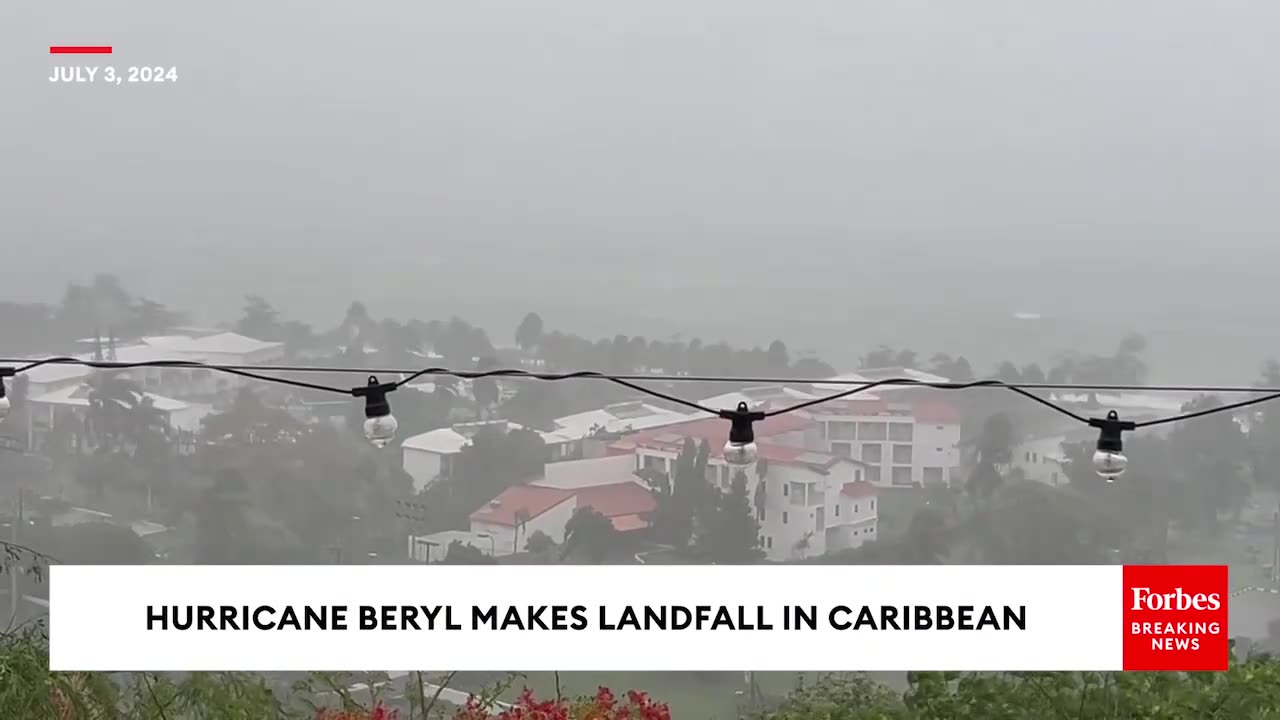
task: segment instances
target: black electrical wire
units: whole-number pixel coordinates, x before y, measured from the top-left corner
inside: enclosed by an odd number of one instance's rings
[[[1146,427],[1230,411],[1280,398],[1280,389],[1263,387],[1201,386],[1082,385],[1049,383],[1009,383],[994,379],[965,382],[931,382],[910,378],[890,378],[869,382],[834,379],[754,378],[719,376],[678,376],[604,373],[596,371],[579,371],[564,373],[532,372],[520,369],[504,369],[465,371],[436,367],[414,370],[395,370],[344,367],[220,365],[186,360],[168,360],[133,362],[99,361],[70,357],[52,357],[38,360],[0,359],[1,364],[16,364],[15,373],[20,374],[45,365],[74,365],[100,369],[174,368],[216,371],[265,382],[352,396],[358,388],[343,388],[261,374],[265,372],[313,372],[377,374],[395,374],[407,376],[390,384],[394,390],[424,376],[446,376],[464,379],[499,378],[520,378],[554,381],[577,379],[594,379],[607,381],[659,399],[713,415],[720,415],[721,411],[638,384],[631,380],[725,382],[775,384],[855,385],[850,389],[764,413],[768,417],[789,413],[852,396],[879,387],[925,387],[943,390],[959,390],[985,387],[1009,390],[1079,422],[1089,424],[1089,419],[1029,391],[1033,389],[1057,389],[1095,392],[1125,390],[1165,392],[1265,392],[1269,394],[1243,401],[1138,423],[1134,427]]]
[[[1197,411],[1141,422],[1134,423],[1136,428],[1140,428],[1192,419],[1204,416],[1226,412],[1274,400],[1280,399],[1280,393],[1274,393],[1229,404],[1205,408]]]
[[[215,368],[224,371],[299,373],[318,373],[370,375],[405,375],[403,382],[410,382],[423,376],[450,376],[462,378],[491,377],[514,377],[545,380],[573,379],[579,377],[634,381],[722,383],[754,385],[797,385],[860,386],[869,382],[861,379],[733,376],[713,375],[674,375],[643,373],[605,373],[590,371],[555,373],[508,369],[484,371],[458,371],[442,368],[376,368],[345,366],[289,365],[248,365],[220,364]],[[1144,392],[1204,394],[1253,393],[1280,393],[1280,387],[1247,385],[1165,384],[1161,385],[982,381],[999,383],[990,387],[1015,387],[1026,390],[1056,390],[1088,392]],[[180,360],[131,363],[107,361],[93,361],[72,357],[58,357],[43,359],[19,358],[0,358],[0,364],[32,367],[51,364],[88,366],[103,369],[127,369],[131,367],[198,367],[214,369],[214,366]],[[879,384],[887,386],[918,385],[925,381],[909,378],[879,380]]]
[[[797,404],[765,413],[766,417],[792,412],[848,397],[878,387],[891,384],[897,386],[916,386],[947,390],[958,390],[981,387],[1003,388],[1019,394],[1082,423],[1088,423],[1088,419],[1054,403],[1027,391],[1018,386],[995,380],[982,380],[963,383],[933,383],[906,378],[896,378],[866,383],[846,391],[801,402]]]

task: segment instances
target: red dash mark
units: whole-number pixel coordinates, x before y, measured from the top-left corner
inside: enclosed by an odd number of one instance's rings
[[[112,46],[50,46],[49,50],[50,54],[112,54]]]

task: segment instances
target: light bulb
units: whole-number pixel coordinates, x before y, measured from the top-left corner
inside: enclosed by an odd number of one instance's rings
[[[1098,449],[1093,456],[1093,463],[1097,474],[1109,483],[1124,473],[1127,466],[1127,458],[1123,453]]]
[[[366,437],[375,447],[382,448],[388,445],[395,435],[398,423],[392,414],[387,394],[399,386],[395,383],[381,384],[375,376],[370,376],[366,386],[352,389],[351,394],[356,397],[364,397],[366,401],[365,413],[366,419],[363,425],[363,430]]]
[[[739,443],[730,440],[724,447],[723,454],[725,461],[730,464],[740,466],[749,465],[757,461],[758,455],[758,447],[755,442]]]
[[[382,448],[389,444],[394,437],[399,424],[393,415],[388,414],[377,417],[367,418],[363,425],[363,430],[366,437],[375,447]]]
[[[724,460],[731,465],[741,466],[753,464],[758,459],[758,448],[754,440],[753,422],[766,418],[763,412],[751,411],[745,402],[740,402],[735,411],[723,410],[719,411],[719,416],[732,422],[729,437],[723,451]]]
[[[1135,424],[1131,421],[1121,421],[1115,411],[1110,411],[1104,419],[1090,419],[1089,424],[1093,427],[1099,428],[1100,432],[1093,458],[1093,464],[1098,475],[1111,483],[1124,472],[1127,466],[1127,458],[1123,452],[1123,432],[1135,430]]]
[[[3,420],[8,414],[11,407],[11,402],[7,396],[0,395],[0,420]]]

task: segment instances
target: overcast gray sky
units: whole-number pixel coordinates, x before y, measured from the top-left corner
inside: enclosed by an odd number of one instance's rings
[[[64,283],[101,268],[174,305],[225,318],[245,292],[261,291],[291,314],[319,321],[359,295],[379,314],[433,316],[460,313],[505,330],[527,309],[541,309],[550,324],[584,332],[689,333],[840,349],[889,341],[980,355],[994,340],[1033,354],[1051,346],[1108,344],[1129,326],[1152,335],[1152,348],[1182,362],[1209,343],[1240,343],[1234,380],[1276,350],[1268,289],[1278,265],[1277,143],[1277,3],[1156,0],[1137,2],[685,2],[170,2],[64,2],[11,4],[0,12],[0,242],[24,251],[3,269],[10,295],[53,300]],[[49,44],[112,43],[112,64],[177,66],[180,80],[172,86],[61,86],[46,81],[53,64],[106,65],[102,57],[50,58]],[[1131,302],[1130,319],[1100,320],[1102,291]],[[1046,313],[1058,323],[1031,331],[1006,321],[1017,309]],[[777,291],[717,302],[710,291],[761,286]],[[363,254],[383,259],[376,270],[353,266]],[[1194,369],[1220,366],[1220,346]]]

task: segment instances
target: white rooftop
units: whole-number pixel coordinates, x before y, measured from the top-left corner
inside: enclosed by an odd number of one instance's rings
[[[837,391],[851,389],[852,384],[877,382],[882,380],[903,378],[915,380],[924,383],[943,383],[950,382],[949,378],[910,368],[892,367],[884,368],[861,369],[841,374],[829,379],[839,384],[815,383],[813,388],[824,391]],[[877,387],[877,393],[913,386],[905,385],[885,385]],[[858,393],[857,398],[874,399],[874,395],[867,393]]]
[[[116,346],[113,351],[115,362],[138,363],[171,360],[204,362],[224,355],[244,355],[271,348],[282,347],[282,343],[257,340],[234,332],[222,332],[206,336],[170,335],[145,337],[135,343]],[[25,373],[30,382],[38,385],[53,384],[90,375],[95,370],[84,366],[60,364],[51,364],[35,368]],[[95,360],[95,352],[74,354],[78,360]],[[102,343],[104,354],[108,352],[106,343]]]
[[[545,468],[543,477],[530,483],[531,485],[572,490],[603,485],[610,485],[628,481],[641,482],[635,475],[635,464],[636,460],[634,455],[616,455],[597,458],[548,463]]]
[[[641,401],[630,401],[611,405],[600,409],[582,412],[554,419],[559,434],[575,439],[584,438],[590,435],[593,429],[599,427],[608,432],[638,431],[688,421],[692,416],[686,413],[660,408]]]
[[[268,349],[282,347],[283,343],[272,341],[264,341],[228,331],[209,335],[196,337],[181,335],[160,336],[143,338],[141,343],[156,348],[186,354],[249,354]]]
[[[785,386],[775,385],[771,386],[752,387],[719,395],[701,400],[699,404],[715,409],[733,409],[743,402],[753,409],[772,402],[781,401],[800,401],[814,399],[816,395]]]
[[[506,432],[523,429],[522,425],[502,420],[455,424],[451,427],[437,429],[405,439],[401,445],[405,448],[445,455],[458,453],[470,443],[470,438],[484,426],[502,425]],[[574,439],[562,433],[537,431],[545,443],[556,444],[570,441]]]
[[[30,399],[29,402],[77,407],[89,407],[90,388],[84,384],[62,388]],[[189,403],[143,391],[141,395],[151,400],[154,407],[159,410],[168,412],[184,410],[190,407]]]

